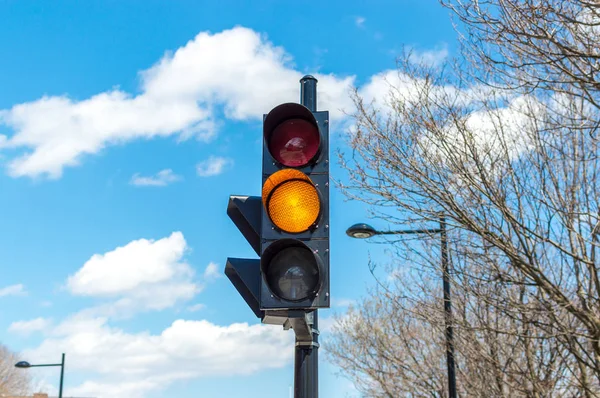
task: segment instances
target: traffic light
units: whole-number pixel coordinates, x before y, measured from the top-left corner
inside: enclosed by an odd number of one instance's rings
[[[252,311],[266,324],[283,325],[284,329],[293,329],[295,334],[294,393],[296,397],[318,397],[318,309],[330,307],[329,280],[329,117],[328,111],[316,111],[317,80],[308,74],[301,79],[301,103],[284,103],[271,110],[263,119],[262,196],[230,196],[226,212],[260,258],[256,259],[227,258],[225,273]]]
[[[330,307],[329,247],[329,112],[316,110],[316,79],[307,75],[302,81],[302,103],[285,103],[277,106],[263,117],[262,185],[261,196],[230,196],[227,213],[257,254],[259,259],[227,258],[225,273],[252,310],[265,323],[280,324],[294,329],[298,338],[312,340],[312,310]]]
[[[286,103],[273,108],[263,119],[263,156],[262,215],[260,229],[260,270],[261,276],[259,297],[261,310],[302,309],[306,310],[329,307],[329,137],[328,111],[316,112],[296,103]]]

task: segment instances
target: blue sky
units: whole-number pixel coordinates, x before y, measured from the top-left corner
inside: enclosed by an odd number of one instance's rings
[[[446,10],[432,0],[367,1],[292,2],[276,1],[70,1],[52,2],[0,0],[0,266],[3,271],[0,286],[0,340],[32,362],[59,362],[61,352],[67,352],[66,395],[115,398],[192,397],[287,397],[293,381],[293,333],[260,324],[222,273],[226,257],[252,257],[251,249],[224,213],[229,194],[260,194],[261,119],[275,104],[299,99],[299,77],[309,72],[319,79],[319,109],[332,112],[332,149],[344,148],[344,137],[349,121],[342,112],[353,110],[347,92],[353,84],[368,98],[383,97],[394,74],[394,57],[403,45],[414,48],[417,54],[434,61],[456,52],[455,36]],[[344,236],[345,227],[366,218],[366,208],[334,190],[331,196],[332,310],[321,311],[325,340],[333,313],[343,314],[348,303],[359,298],[374,281],[367,268],[368,255],[386,259],[380,248]],[[335,398],[357,395],[348,381],[340,377],[321,352],[320,396]],[[57,390],[58,369],[31,369],[45,389]],[[345,175],[334,163],[331,176],[343,182]]]

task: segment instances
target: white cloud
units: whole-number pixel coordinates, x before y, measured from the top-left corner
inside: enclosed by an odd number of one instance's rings
[[[347,307],[351,305],[355,304],[355,300],[351,299],[343,298],[332,298],[331,303],[332,307]]]
[[[533,149],[536,135],[539,130],[538,121],[542,118],[546,108],[535,98],[528,96],[520,96],[513,98],[502,98],[505,102],[502,107],[480,110],[472,113],[467,117],[463,126],[458,127],[452,124],[447,127],[448,136],[454,138],[451,146],[444,151],[438,150],[439,145],[435,136],[422,137],[423,142],[430,154],[434,154],[443,159],[446,155],[449,166],[459,158],[462,163],[460,168],[472,170],[467,173],[454,173],[453,178],[447,184],[458,196],[470,191],[464,187],[471,187],[476,179],[479,184],[484,184],[479,174],[485,169],[488,178],[499,178],[507,172],[507,162],[518,158]],[[477,151],[477,159],[473,159],[473,151]]]
[[[170,307],[180,300],[189,300],[200,291],[200,286],[193,282],[194,273],[192,269],[183,259],[188,247],[182,232],[174,232],[168,237],[157,240],[138,239],[104,254],[95,254],[73,275],[68,278],[67,287],[72,294],[88,296],[119,298],[118,301],[108,306],[111,313],[121,310],[140,308],[158,310]]]
[[[99,398],[106,397],[140,398],[144,397],[147,392],[159,390],[165,386],[161,384],[164,381],[170,382],[171,380],[165,380],[164,375],[156,375],[155,377],[137,381],[129,381],[123,380],[106,382],[86,381],[80,385],[73,388],[68,388],[69,394],[82,397],[91,396]]]
[[[156,175],[147,177],[141,176],[138,172],[132,176],[131,183],[132,185],[141,186],[164,186],[181,180],[181,176],[176,175],[171,169],[166,169],[159,171]]]
[[[144,95],[133,97],[129,94],[118,90],[108,92],[102,93],[82,101],[75,101],[66,97],[44,97],[33,102],[17,105],[8,111],[0,111],[0,122],[14,129],[16,133],[10,138],[4,146],[10,148],[29,148],[33,150],[12,161],[9,165],[9,174],[15,177],[45,175],[51,178],[61,177],[64,167],[78,165],[83,155],[96,153],[107,146],[142,138],[151,138],[159,136],[167,136],[186,129],[193,128],[196,124],[209,118],[210,114],[193,103],[173,99],[169,101]],[[206,129],[198,130],[197,134],[207,134]]]
[[[222,106],[226,117],[237,120],[260,119],[264,113],[279,103],[287,101],[297,101],[299,97],[299,80],[302,74],[291,66],[291,57],[281,48],[275,46],[259,34],[247,28],[238,27],[215,34],[202,32],[182,47],[164,56],[157,64],[141,72],[141,91],[136,95],[115,89],[101,93],[80,101],[64,96],[45,96],[35,101],[19,104],[0,112],[0,123],[15,131],[10,137],[0,139],[1,148],[22,150],[20,156],[11,160],[8,166],[8,173],[16,178],[21,176],[59,178],[66,167],[75,166],[81,163],[85,155],[95,154],[108,146],[121,144],[134,140],[173,136],[185,139],[193,137],[206,141],[216,134],[215,108]],[[350,104],[347,93],[355,77],[342,78],[331,75],[317,75],[319,82],[319,108],[330,110],[333,118],[342,117],[338,109]]]
[[[357,16],[355,19],[355,25],[360,28],[364,27],[364,24],[366,20],[367,19],[361,16]]]
[[[221,277],[221,273],[219,269],[217,264],[213,262],[210,262],[207,266],[204,272],[204,279],[209,280],[207,281],[212,281],[220,277]]]
[[[185,281],[179,282],[169,281],[171,282],[158,283],[141,287],[125,294],[120,298],[115,301],[108,301],[82,311],[82,313],[91,316],[98,316],[123,319],[124,318],[129,318],[139,312],[153,310],[158,311],[172,307],[178,303],[190,300],[196,296],[203,288],[203,286],[190,282]]]
[[[373,103],[375,107],[385,112],[390,112],[397,117],[399,116],[394,107],[394,103],[401,102],[408,107],[414,102],[419,102],[423,96],[427,95],[432,99],[436,99],[440,101],[444,98],[450,98],[455,102],[465,106],[478,101],[490,95],[490,89],[482,85],[473,85],[468,89],[462,90],[450,85],[442,86],[434,86],[428,89],[424,89],[428,82],[422,79],[413,77],[394,69],[373,75],[369,81],[360,88],[359,93],[366,103]]]
[[[385,112],[394,112],[394,108],[392,105],[396,99],[398,93],[405,97],[409,97],[417,92],[418,83],[415,79],[396,70],[388,70],[372,76],[367,83],[361,87],[359,93],[366,103],[371,103],[377,108]]]
[[[205,177],[213,176],[218,175],[224,172],[225,170],[233,165],[233,160],[227,158],[211,156],[209,158],[203,161],[199,162],[196,166],[198,176]]]
[[[318,325],[320,333],[328,334],[332,331],[335,324],[336,324],[337,320],[335,316],[329,316],[320,318],[319,321],[319,325]]]
[[[187,310],[191,312],[196,312],[202,310],[206,308],[206,305],[201,303],[197,303],[199,304],[195,304],[188,307]]]
[[[441,103],[452,103],[474,109],[465,119],[465,125],[461,128],[450,122],[446,127],[447,137],[453,137],[442,147],[439,143],[438,133],[423,130],[420,138],[421,148],[425,157],[436,159],[452,158],[451,162],[457,162],[456,157],[460,157],[464,167],[481,167],[475,164],[467,165],[467,159],[473,158],[469,148],[476,148],[479,154],[479,162],[487,167],[495,164],[496,170],[491,172],[504,172],[500,167],[503,163],[496,161],[498,157],[507,154],[514,159],[531,148],[529,133],[536,130],[533,125],[535,121],[530,115],[540,115],[545,109],[535,98],[526,96],[510,96],[501,90],[497,90],[481,84],[474,84],[464,90],[451,85],[430,87],[424,91],[425,80],[412,77],[395,70],[389,70],[373,76],[360,90],[360,94],[367,103],[372,103],[375,108],[385,113],[393,114],[395,118],[402,117],[394,108],[394,104],[399,102],[408,107],[418,105],[424,101],[437,101]],[[464,186],[472,185],[472,181],[463,179],[460,174],[455,174],[456,190],[462,190]],[[448,142],[453,142],[451,149],[447,149]]]
[[[39,317],[34,319],[26,321],[19,321],[11,323],[8,329],[9,332],[21,334],[29,334],[36,331],[42,331],[46,329],[51,325],[51,320]]]
[[[21,295],[25,295],[26,293],[24,286],[25,285],[19,284],[14,284],[16,285],[12,285],[2,288],[0,288],[0,297],[6,296]]]
[[[367,101],[378,100],[382,100],[388,98],[392,89],[403,88],[408,87],[410,83],[410,79],[401,74],[396,70],[387,70],[371,77],[367,84],[366,84],[361,88],[360,95],[364,97]]]
[[[386,280],[390,282],[397,281],[401,280],[407,277],[407,275],[410,271],[408,267],[401,267],[393,269],[391,272],[389,272],[386,278]]]
[[[204,320],[197,321],[177,320],[159,334],[144,332],[131,334],[107,325],[104,319],[75,317],[67,320],[53,331],[50,336],[36,348],[25,351],[22,355],[44,361],[55,360],[56,352],[68,352],[70,367],[79,372],[92,374],[82,385],[66,389],[67,396],[94,396],[98,398],[136,398],[145,396],[149,391],[158,391],[176,381],[195,378],[249,374],[263,370],[283,367],[291,363],[293,352],[293,333],[283,331],[280,327],[239,323],[226,326],[219,326]]]
[[[419,64],[427,65],[436,67],[441,65],[448,57],[449,53],[447,45],[445,44],[435,49],[422,51],[413,49],[411,51],[409,59],[412,63]]]

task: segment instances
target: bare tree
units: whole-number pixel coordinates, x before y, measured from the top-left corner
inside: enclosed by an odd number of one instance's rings
[[[340,154],[342,165],[348,169],[350,184],[342,187],[348,196],[372,204],[372,215],[394,224],[434,219],[442,212],[448,220],[452,242],[453,286],[460,391],[464,396],[591,397],[600,395],[600,281],[599,277],[600,189],[598,182],[600,151],[597,131],[600,124],[599,72],[600,6],[597,2],[545,0],[506,0],[468,1],[443,1],[457,15],[463,46],[461,62],[435,67],[418,62],[408,53],[399,59],[397,75],[389,78],[390,95],[369,103],[356,91],[355,129],[350,140],[352,155]],[[438,341],[428,336],[442,336],[440,294],[430,280],[439,275],[437,250],[418,250],[396,242],[400,259],[419,266],[411,283],[381,284],[386,294],[365,300],[360,319],[383,322],[388,345],[407,352],[388,354],[375,348],[372,361],[387,371],[385,380],[357,366],[362,352],[346,349],[346,344],[374,344],[376,340],[361,331],[356,322],[342,322],[332,346],[333,359],[372,396],[439,396],[443,387],[444,365]],[[402,326],[401,335],[412,336],[420,343],[396,344],[395,322]],[[417,362],[426,367],[414,377],[406,375],[403,367],[415,368]],[[388,385],[404,386],[388,394]]]
[[[333,335],[325,344],[330,357],[367,397],[448,397],[445,367],[445,334],[439,270],[434,264],[433,247],[410,244],[397,254],[405,260],[400,272],[393,266],[386,270],[390,276],[372,291],[369,297],[338,320],[334,328]],[[541,338],[541,333],[530,326],[531,322],[521,319],[534,311],[510,310],[521,317],[514,319],[499,309],[507,296],[525,305],[524,286],[508,288],[502,282],[486,283],[472,268],[469,282],[470,288],[455,289],[453,298],[455,331],[455,345],[459,365],[457,374],[461,395],[476,397],[537,397],[578,396],[578,390],[568,372],[568,364],[559,358],[560,345],[553,339]],[[454,256],[454,261],[464,279],[464,265],[458,256]],[[544,321],[542,313],[535,321]]]
[[[12,352],[5,345],[0,345],[0,396],[27,396],[31,391],[31,380],[28,372],[17,368],[14,366],[19,360],[18,355]]]

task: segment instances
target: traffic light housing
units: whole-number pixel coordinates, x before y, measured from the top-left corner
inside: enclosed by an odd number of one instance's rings
[[[260,286],[259,301],[261,310],[302,309],[306,310],[329,307],[329,147],[328,111],[317,112],[297,103],[285,103],[276,107],[264,116],[263,128],[262,213],[260,231],[261,244],[260,251]]]
[[[263,117],[263,151],[261,196],[230,196],[226,212],[260,258],[256,259],[227,258],[225,273],[250,308],[265,324],[282,325],[285,330],[291,329],[295,332],[294,389],[295,396],[318,396],[318,350],[319,346],[318,309],[330,307],[329,275],[329,112],[317,112],[317,79],[309,75],[301,78],[300,103],[285,103],[276,107]]]
[[[296,340],[310,345],[313,340],[313,319],[316,315],[313,310],[330,307],[329,279],[329,114],[325,111],[312,111],[316,105],[314,90],[308,90],[302,100],[312,108],[296,103],[286,103],[273,108],[263,119],[263,137],[262,184],[261,196],[230,196],[226,212],[260,258],[256,259],[227,258],[225,273],[250,308],[263,323],[283,325],[285,329],[292,328],[296,334]],[[308,82],[316,84],[316,80]]]

